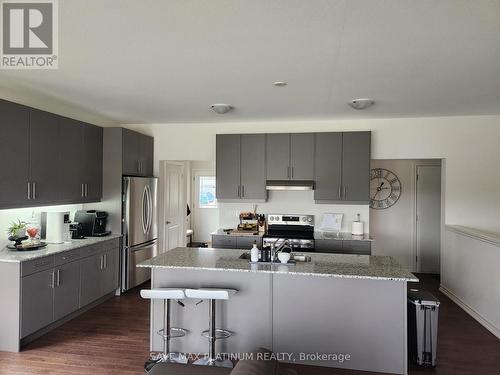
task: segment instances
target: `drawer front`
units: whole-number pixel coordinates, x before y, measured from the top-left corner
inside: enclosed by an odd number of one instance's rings
[[[343,242],[343,249],[344,253],[350,254],[371,255],[371,241],[347,240]]]
[[[56,266],[71,262],[72,261],[78,260],[81,256],[81,248],[77,248],[77,249],[70,250],[62,253],[56,254],[55,255],[55,264]]]
[[[236,242],[236,248],[241,249],[250,250],[253,246],[254,240],[257,244],[257,246],[260,250],[262,247],[262,239],[261,237],[251,236],[240,236],[242,237],[237,237]]]
[[[229,248],[229,249],[238,247],[237,246],[237,238],[235,237],[230,236],[226,235],[216,235],[212,236],[212,247],[215,248]]]
[[[95,244],[93,245],[87,246],[80,248],[81,252],[81,257],[87,257],[100,252],[102,251],[102,244]]]
[[[114,239],[105,241],[99,244],[103,250],[114,249],[119,248],[120,246],[120,238],[116,238]]]
[[[31,274],[49,269],[54,267],[54,255],[49,256],[28,261],[26,261],[21,263],[21,276],[23,277]]]
[[[316,252],[333,253],[342,253],[343,247],[343,241],[341,240],[335,240],[330,239],[326,240],[315,240],[315,248]]]

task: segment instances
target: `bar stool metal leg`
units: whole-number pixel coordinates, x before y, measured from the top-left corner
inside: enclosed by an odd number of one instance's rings
[[[185,336],[187,331],[183,329],[179,328],[171,327],[171,323],[170,319],[171,313],[170,299],[164,299],[164,318],[163,327],[158,333],[162,336],[164,341],[162,358],[159,360],[162,362],[170,362],[181,363],[185,364],[188,362],[187,358],[184,354],[176,352],[170,352],[170,339],[173,338]]]
[[[222,339],[227,338],[231,336],[231,332],[221,329],[216,328],[216,299],[209,299],[209,329],[202,332],[202,336],[207,337],[209,342],[209,346],[208,357],[199,359],[192,364],[197,365],[204,365],[222,367],[232,368],[233,364],[230,360],[224,359],[216,358],[216,349],[215,347],[217,338]]]

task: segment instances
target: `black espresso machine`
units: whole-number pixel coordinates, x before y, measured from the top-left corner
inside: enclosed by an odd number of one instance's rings
[[[104,211],[90,210],[80,210],[75,213],[74,221],[81,224],[83,236],[94,237],[100,237],[109,235],[111,232],[106,230],[106,226],[108,214]]]

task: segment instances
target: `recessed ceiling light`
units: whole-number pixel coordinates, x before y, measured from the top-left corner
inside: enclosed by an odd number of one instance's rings
[[[272,84],[277,87],[282,87],[287,85],[287,82],[281,81],[277,81]]]
[[[351,107],[357,110],[363,110],[372,106],[375,104],[375,100],[368,98],[358,98],[350,101],[349,104]]]
[[[219,103],[220,104],[215,104],[211,105],[211,109],[215,112],[219,114],[224,114],[228,112],[234,108],[231,105]]]

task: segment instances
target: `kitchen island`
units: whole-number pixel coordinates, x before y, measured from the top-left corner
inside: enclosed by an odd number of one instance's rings
[[[241,353],[250,351],[259,346],[271,348],[285,361],[333,367],[402,374],[407,374],[407,327],[406,304],[407,282],[419,280],[390,257],[337,254],[311,254],[311,261],[294,265],[268,264],[252,264],[241,258],[242,250],[201,248],[176,248],[138,265],[152,268],[152,288],[170,287],[189,288],[210,287],[233,288],[239,291],[231,299],[218,304],[217,325],[235,333],[230,339],[217,341],[218,352]],[[172,325],[188,329],[190,333],[186,337],[172,341],[172,350],[190,353],[206,353],[208,343],[199,333],[208,326],[208,303],[186,300],[183,307],[173,303]],[[161,337],[155,333],[162,328],[163,309],[161,302],[153,302],[151,312],[151,350],[159,352],[162,348]]]

